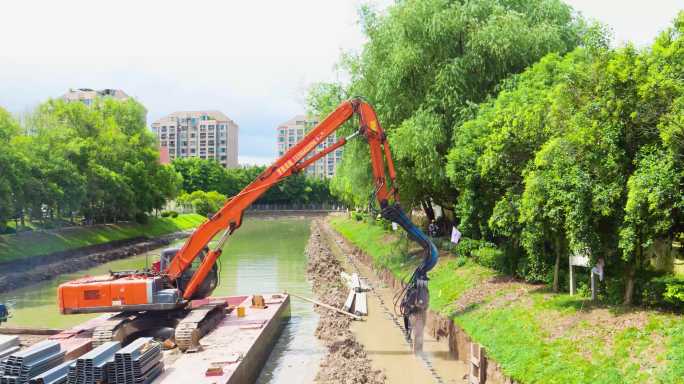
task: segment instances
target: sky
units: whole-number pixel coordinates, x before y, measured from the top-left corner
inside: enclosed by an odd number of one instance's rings
[[[276,129],[279,124],[306,110],[305,101],[306,89],[315,82],[336,80],[339,75],[335,69],[341,53],[360,50],[365,40],[358,24],[357,8],[368,1],[297,0],[283,1],[233,0],[128,0],[106,1],[80,0],[24,0],[1,2],[0,105],[17,115],[30,111],[41,102],[61,95],[71,88],[120,88],[137,99],[148,109],[148,123],[174,111],[213,109],[221,110],[239,125],[239,161],[244,164],[269,164],[276,155]],[[586,17],[605,23],[612,29],[615,46],[630,41],[644,47],[661,31],[669,26],[677,11],[684,8],[684,0],[566,0]],[[393,0],[370,0],[378,10],[385,9]]]

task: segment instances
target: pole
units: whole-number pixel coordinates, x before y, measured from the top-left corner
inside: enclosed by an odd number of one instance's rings
[[[362,317],[346,312],[334,307],[316,300],[312,299],[292,293],[286,292],[284,293],[292,296],[312,303],[328,309],[348,316],[356,320],[363,321]]]

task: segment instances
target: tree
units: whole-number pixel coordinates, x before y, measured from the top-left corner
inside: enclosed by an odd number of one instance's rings
[[[80,215],[90,222],[104,222],[135,219],[144,220],[146,214],[162,207],[167,200],[175,196],[179,188],[180,176],[169,167],[159,164],[155,140],[146,127],[144,108],[134,100],[120,101],[108,99],[100,99],[90,106],[79,103],[69,103],[59,100],[50,100],[40,105],[26,119],[22,130],[14,129],[7,138],[13,151],[12,171],[0,176],[0,184],[10,180],[12,195],[11,211],[22,220],[26,216],[43,221],[56,218],[67,218],[71,220]],[[4,226],[6,219],[0,218]]]
[[[207,217],[214,214],[225,204],[227,197],[215,191],[211,191],[207,192],[203,191],[195,191],[190,194],[184,193],[179,196],[177,200],[179,204],[192,207],[196,213]]]
[[[12,118],[8,112],[0,107],[0,144],[4,148],[0,153],[0,232],[4,231],[8,220],[14,216],[16,207],[14,203],[16,190],[16,186],[19,182],[20,175],[16,170],[17,159],[10,145],[9,145],[11,137],[17,133],[19,128],[17,122]]]
[[[457,196],[448,179],[445,169],[446,157],[454,139],[460,136],[459,128],[464,120],[472,115],[474,105],[497,93],[499,81],[521,71],[549,52],[566,52],[572,50],[581,40],[586,28],[582,20],[575,18],[567,5],[555,0],[539,0],[523,2],[488,0],[457,2],[445,0],[414,0],[400,2],[389,8],[387,15],[381,16],[366,8],[362,8],[362,22],[368,41],[359,56],[348,55],[343,58],[342,66],[351,75],[351,83],[343,90],[333,86],[313,88],[309,105],[318,112],[342,95],[362,95],[375,106],[389,138],[399,170],[399,183],[402,189],[402,198],[411,205],[420,203],[428,209],[433,201],[448,208]],[[349,196],[349,190],[371,191],[368,175],[356,169],[368,156],[358,144],[345,151],[344,159],[333,184],[333,192]]]

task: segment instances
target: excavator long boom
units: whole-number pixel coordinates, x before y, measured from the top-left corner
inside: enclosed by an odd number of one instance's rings
[[[223,207],[195,230],[175,256],[164,272],[170,280],[175,281],[189,268],[201,252],[218,233],[225,230],[215,247],[209,251],[183,290],[183,298],[190,299],[211,270],[229,236],[241,226],[244,211],[271,187],[293,174],[300,171],[328,153],[346,144],[347,140],[356,135],[364,137],[369,145],[375,191],[375,197],[378,201],[382,210],[382,216],[398,224],[408,233],[410,238],[419,243],[425,249],[425,258],[413,277],[427,279],[426,274],[437,262],[437,249],[427,236],[411,222],[398,204],[398,191],[395,180],[396,173],[386,136],[371,105],[359,98],[355,98],[342,103],[304,137],[301,141],[291,148],[238,194],[229,199]],[[348,138],[341,138],[334,144],[308,158],[318,146],[354,115],[359,116],[359,130]]]

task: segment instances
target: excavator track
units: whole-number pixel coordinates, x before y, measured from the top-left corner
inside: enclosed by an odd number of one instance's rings
[[[179,322],[175,329],[175,342],[180,351],[187,352],[198,351],[200,347],[199,340],[208,333],[215,328],[220,321],[225,318],[227,311],[225,302],[221,304],[214,304],[202,306],[191,310],[188,315]]]
[[[111,317],[105,322],[93,330],[92,340],[93,348],[97,347],[109,341],[123,341],[123,335],[121,331],[124,329],[126,324],[132,321],[136,318],[135,314],[120,313]]]
[[[178,317],[185,314],[185,310],[176,310],[178,311],[160,312],[147,312],[137,313],[125,312],[114,315],[101,325],[94,329],[92,337],[93,347],[96,347],[110,341],[118,341],[124,344],[132,335],[148,332],[165,327],[174,328],[179,321]]]

